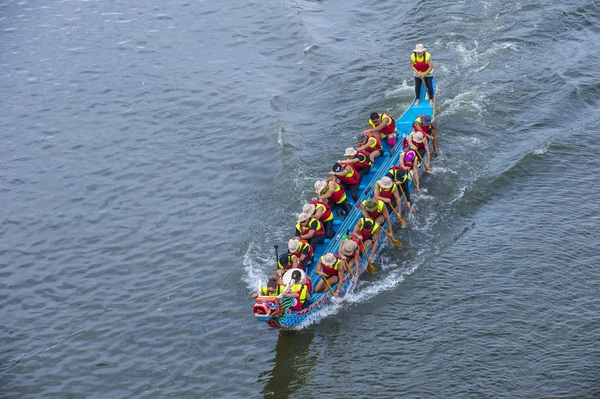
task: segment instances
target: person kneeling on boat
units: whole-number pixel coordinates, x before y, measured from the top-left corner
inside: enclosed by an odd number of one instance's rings
[[[366,217],[362,216],[357,222],[353,229],[352,236],[356,238],[361,240],[362,244],[361,250],[365,252],[367,248],[372,246],[371,253],[372,254],[376,252],[379,239],[381,232],[379,229],[379,224],[371,218]]]
[[[345,148],[344,156],[348,159],[344,160],[338,160],[337,162],[343,165],[351,164],[359,173],[362,179],[364,175],[369,173],[373,164],[373,163],[369,157],[369,153],[364,151],[356,151],[353,147]]]
[[[349,238],[342,241],[339,246],[338,254],[342,260],[346,262],[346,266],[351,269],[354,265],[356,269],[354,273],[354,278],[355,282],[358,282],[359,273],[360,255],[360,250],[358,244],[359,241],[353,237],[355,239]]]
[[[296,236],[306,241],[313,247],[324,242],[325,238],[323,225],[320,221],[312,217],[308,214],[303,212],[298,215],[296,227]]]
[[[359,172],[351,165],[343,165],[337,162],[333,165],[331,174],[332,180],[334,175],[345,190],[349,190],[354,201],[356,203],[358,199],[358,190],[361,179]]]
[[[321,201],[327,200],[330,205],[332,210],[339,207],[338,215],[342,220],[351,211],[351,207],[347,200],[347,197],[343,187],[336,182],[331,180],[324,181],[320,180],[315,182],[314,186],[315,190]]]
[[[425,165],[428,170],[430,169],[430,152],[428,143],[427,139],[421,131],[414,131],[409,134],[408,139],[408,143],[410,148],[419,152],[422,160],[426,154],[427,158]]]
[[[390,235],[393,235],[392,226],[389,215],[389,211],[385,205],[385,202],[381,200],[371,199],[367,199],[360,204],[361,211],[364,217],[366,217],[376,221],[381,226],[385,221],[388,227],[388,231]]]
[[[397,132],[395,121],[389,114],[385,113],[380,113],[374,112],[370,114],[369,124],[372,127],[364,131],[365,134],[372,133],[377,133],[377,132],[381,135],[381,139],[387,139],[391,148],[395,147]]]
[[[335,234],[333,227],[333,219],[334,219],[331,208],[326,202],[321,201],[317,198],[312,198],[311,203],[303,205],[303,212],[308,214],[312,217],[320,221],[323,225],[325,232],[325,238],[332,238]]]
[[[287,297],[291,297],[296,298],[296,302],[291,308],[292,311],[301,311],[306,301],[310,300],[311,296],[309,290],[302,278],[303,274],[300,270],[296,270],[292,272],[291,279],[291,285],[289,289],[283,292],[282,296]]]
[[[368,133],[359,135],[358,140],[358,147],[357,151],[364,151],[369,153],[370,162],[374,162],[376,157],[380,156],[382,147],[381,139],[378,133]]]
[[[374,189],[374,199],[383,201],[390,207],[390,211],[396,208],[397,215],[401,215],[401,202],[400,197],[399,190],[391,178],[385,176],[376,182]]]
[[[255,298],[259,296],[276,296],[280,295],[283,291],[284,287],[278,284],[278,279],[275,277],[270,277],[265,287],[261,287],[261,289],[251,295],[252,298]]]
[[[405,201],[405,205],[407,212],[411,210],[410,197],[409,182],[410,180],[407,171],[400,166],[396,165],[391,168],[386,176],[390,178],[394,181],[394,184],[401,188],[401,193],[403,193]]]
[[[406,149],[399,155],[400,163],[400,167],[408,174],[410,180],[410,173],[412,170],[412,174],[415,185],[416,190],[418,191],[420,190],[419,177],[419,171],[418,162],[417,158],[416,151],[412,149]]]
[[[299,263],[304,270],[306,267],[312,263],[314,254],[314,250],[312,246],[305,240],[298,238],[293,238],[288,241],[288,254],[296,257]]]
[[[416,118],[413,124],[413,129],[416,131],[420,131],[424,133],[425,137],[432,141],[433,146],[434,150],[434,156],[438,156],[438,149],[437,128],[436,123],[432,121],[430,115],[422,114]]]

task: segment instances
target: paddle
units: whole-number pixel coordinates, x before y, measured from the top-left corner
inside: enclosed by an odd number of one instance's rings
[[[417,148],[417,150],[414,150],[417,154],[420,160],[425,166],[427,171],[429,172],[433,171],[432,170],[429,166],[423,159],[420,153]],[[427,143],[426,145],[428,145]]]
[[[402,245],[406,245],[395,238],[388,232],[387,231],[387,230],[382,227],[381,230],[391,239],[393,244],[397,245],[402,244]]]
[[[427,85],[426,85],[424,76],[421,76],[421,81],[423,85],[425,92],[425,99],[430,99],[429,96],[428,90],[427,89]]]
[[[276,262],[280,261],[279,260],[278,249],[278,245],[274,245],[275,252],[276,258]]]
[[[366,249],[361,239],[360,243],[363,253],[365,253],[366,256],[367,254],[367,261],[368,263],[367,272],[372,275],[376,274],[377,270],[373,264],[371,263],[371,259],[367,253],[366,255]]]
[[[368,266],[367,271],[372,275],[376,274],[377,271],[375,267],[371,262],[371,256],[368,255],[365,250],[365,255],[366,253],[367,257]],[[364,249],[364,246],[363,247]]]
[[[402,187],[402,184],[401,184],[397,186],[401,189],[400,190],[405,202],[405,206],[407,207],[409,212],[412,212],[412,208],[407,204],[409,204],[409,200],[408,202],[405,192]],[[401,216],[397,214],[397,218],[398,216],[400,218]],[[402,219],[399,220],[401,220],[404,222],[406,222]],[[395,209],[394,210],[395,212]]]
[[[328,288],[331,292],[334,297],[336,296],[335,293],[332,288],[326,277],[322,276],[323,281],[324,281]]]
[[[358,287],[358,279],[357,277],[355,278],[355,275],[352,269],[349,265],[347,261],[344,258],[343,260],[346,267],[349,271],[353,279],[355,279],[356,286],[357,285]]]
[[[395,207],[390,204],[393,211],[396,214],[397,218],[397,223],[400,223],[400,225],[404,225],[406,222],[403,218],[402,220],[401,214],[397,211],[396,211]],[[402,192],[404,196],[404,192],[402,190]],[[405,201],[406,201],[406,196],[405,199],[404,197]],[[400,188],[401,190],[403,189],[401,188]]]

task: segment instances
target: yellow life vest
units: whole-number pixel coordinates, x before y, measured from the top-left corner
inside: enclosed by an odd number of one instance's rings
[[[359,220],[361,220],[361,225],[359,229],[360,230],[365,231],[364,229],[364,225],[366,221],[370,221],[372,224],[372,228],[370,231],[372,236],[373,236],[379,227],[379,224],[372,219],[371,218],[363,217]]]
[[[298,293],[299,291],[299,301],[303,304],[306,300],[307,293],[307,289],[306,285],[300,284],[293,284],[291,288],[291,291]]]
[[[281,286],[278,285],[273,293],[269,293],[268,291],[268,287],[262,287],[262,291],[263,295],[268,296],[278,296],[281,292]]]
[[[420,57],[420,58],[413,52],[411,55],[411,59],[414,65],[415,64],[418,62],[424,62],[428,64],[430,59],[430,54],[427,52],[425,52],[424,57]],[[428,75],[432,75],[433,73],[433,69],[430,70],[432,71],[429,71]]]
[[[380,123],[383,123],[383,118],[385,117],[389,118],[389,123],[388,123],[384,126],[387,126],[391,124],[393,120],[393,119],[391,116],[386,113],[378,113],[379,117]],[[372,128],[374,128],[376,127],[372,120],[370,119],[369,118],[369,123]]]

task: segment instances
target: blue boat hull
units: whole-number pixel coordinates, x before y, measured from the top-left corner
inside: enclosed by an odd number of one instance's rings
[[[363,177],[360,185],[358,203],[354,204],[348,195],[348,199],[353,206],[352,211],[343,221],[336,218],[334,222],[334,229],[337,233],[333,238],[325,240],[325,243],[316,246],[314,256],[315,262],[308,268],[307,273],[311,279],[314,287],[320,278],[315,272],[315,264],[322,255],[329,252],[337,253],[343,235],[352,230],[357,221],[363,215],[357,204],[373,196],[373,189],[376,182],[388,173],[392,166],[399,164],[399,156],[403,149],[402,143],[412,129],[413,122],[418,116],[425,114],[434,119],[435,107],[430,105],[430,101],[423,98],[427,90],[422,86],[420,104],[415,107],[414,102],[396,122],[397,133],[398,137],[394,148],[390,148],[386,140],[382,141],[385,155],[377,158],[370,172]],[[310,301],[305,308],[298,312],[290,311],[295,302],[294,298],[264,297],[259,297],[256,302],[262,302],[260,315],[255,312],[255,318],[259,321],[266,322],[270,327],[282,329],[296,328],[312,316],[317,315],[322,308],[331,300],[332,295],[330,291],[322,293],[313,293]],[[347,272],[342,283],[343,287],[340,291],[340,298],[353,287],[354,281],[351,275]],[[359,267],[360,274],[364,272],[368,266],[367,255],[363,254]],[[387,235],[381,235],[379,249],[387,239]],[[395,214],[390,214],[391,222],[395,221]],[[420,165],[420,172],[424,170],[424,165]],[[408,186],[413,189],[412,180]]]

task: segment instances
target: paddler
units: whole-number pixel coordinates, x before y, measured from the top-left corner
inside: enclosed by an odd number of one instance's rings
[[[292,311],[300,311],[303,307],[306,302],[310,300],[311,296],[307,286],[305,282],[302,278],[302,273],[299,271],[293,271],[291,277],[292,284],[289,290],[284,292],[281,296],[296,298],[296,302],[291,308]]]
[[[437,128],[436,123],[432,121],[430,115],[422,114],[416,118],[413,124],[413,129],[416,131],[420,131],[424,134],[427,139],[432,140],[434,151],[434,156],[438,156],[438,149]]]
[[[283,253],[285,254],[280,255],[277,263],[275,273],[275,277],[281,278],[286,271],[293,268],[300,268],[299,259],[293,254],[287,253]]]
[[[313,247],[320,244],[324,242],[325,238],[323,225],[318,219],[312,218],[309,214],[302,212],[298,216],[296,227],[296,236],[306,241]]]
[[[369,158],[373,163],[375,160],[375,158],[381,155],[381,147],[382,149],[381,139],[378,133],[368,133],[359,135],[358,140],[358,146],[357,151],[363,151],[369,154]]]
[[[384,176],[379,180],[375,183],[374,190],[374,199],[383,201],[391,208],[395,207],[398,214],[401,214],[401,203],[399,190],[392,180],[392,179],[387,176]]]
[[[368,248],[372,246],[371,254],[376,253],[377,247],[381,233],[379,229],[379,224],[371,218],[365,217],[363,216],[358,220],[353,229],[352,236],[358,239],[362,242],[362,246],[361,250],[364,252]]]
[[[343,164],[343,165],[348,164],[352,165],[360,174],[362,179],[364,175],[369,173],[373,164],[369,156],[369,153],[364,151],[358,151],[352,147],[350,147],[345,149],[344,155],[346,158],[346,160],[339,160],[336,162]]]
[[[419,172],[417,155],[415,150],[409,148],[404,150],[399,156],[400,162],[400,166],[403,170],[409,174],[409,180],[410,178],[410,173],[412,170],[412,177],[414,181],[416,190],[418,191],[420,190],[419,177]]]
[[[375,220],[380,226],[385,222],[388,227],[388,231],[390,235],[393,235],[392,226],[389,215],[389,212],[383,200],[370,198],[360,203],[360,208],[363,216]]]
[[[337,162],[333,165],[330,175],[332,176],[332,180],[334,175],[346,192],[349,190],[354,201],[356,203],[358,199],[358,190],[361,179],[359,172],[353,166],[349,164],[344,164]]]
[[[370,114],[369,125],[370,123],[371,128],[364,130],[364,134],[374,133],[378,132],[381,136],[381,139],[387,139],[391,148],[395,147],[397,132],[395,121],[390,115],[384,112],[379,113],[375,112]]]
[[[351,269],[355,265],[356,269],[354,273],[354,278],[355,282],[358,282],[359,273],[360,255],[361,253],[356,239],[349,238],[342,241],[339,246],[338,253],[339,257],[346,262],[347,266]]]
[[[347,200],[344,188],[335,181],[331,180],[324,181],[320,180],[315,182],[314,187],[320,201],[327,201],[330,205],[331,209],[340,208],[338,214],[342,220],[351,211],[351,207]]]
[[[429,169],[430,167],[430,152],[428,142],[425,136],[422,131],[417,130],[410,133],[408,137],[409,148],[413,149],[419,152],[422,159],[426,154],[427,160],[425,163],[426,168]]]
[[[305,268],[312,263],[314,254],[314,250],[308,241],[296,237],[288,240],[288,254],[296,257],[299,263],[303,269],[307,269]]]
[[[329,289],[326,285],[323,279],[327,279],[327,281],[331,287],[338,282],[343,281],[343,277],[345,273],[345,267],[339,256],[332,253],[327,253],[320,257],[316,267],[316,274],[324,278],[318,282],[314,289],[314,292],[323,292]],[[342,285],[340,282],[337,286],[333,296],[338,296]]]
[[[391,168],[386,176],[387,176],[393,180],[395,185],[401,187],[401,193],[404,193],[405,199],[405,206],[409,212],[411,207],[410,200],[409,180],[408,172],[399,165],[396,165],[391,167]]]
[[[421,85],[422,81],[426,87],[429,97],[431,106],[433,106],[435,97],[434,88],[433,65],[430,54],[426,50],[423,44],[417,44],[410,57],[410,67],[415,73],[415,93],[416,99],[414,105],[416,106],[420,104]]]
[[[331,238],[336,234],[333,230],[333,216],[331,208],[326,202],[321,201],[317,198],[312,198],[311,203],[303,205],[303,212],[310,214],[314,218],[319,220],[323,224],[326,238]]]

